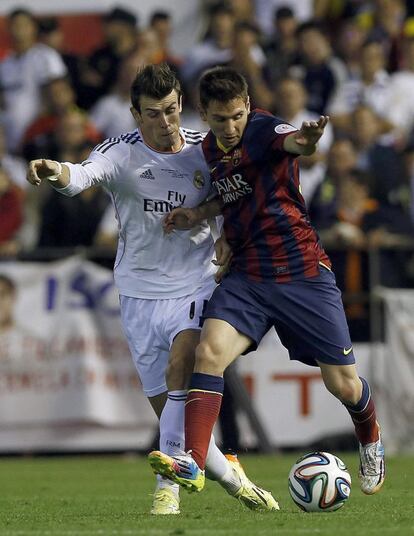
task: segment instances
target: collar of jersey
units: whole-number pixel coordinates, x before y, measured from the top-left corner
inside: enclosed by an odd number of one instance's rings
[[[218,138],[216,138],[216,141],[217,145],[221,151],[227,154],[227,153],[231,151],[234,147],[227,148],[222,144]]]
[[[180,137],[182,141],[182,145],[181,146],[177,151],[161,151],[156,149],[149,144],[148,143],[145,139],[141,132],[142,139],[145,145],[153,151],[160,154],[167,154],[165,155],[171,154],[171,155],[180,153],[186,145],[186,141],[181,132],[180,130]]]

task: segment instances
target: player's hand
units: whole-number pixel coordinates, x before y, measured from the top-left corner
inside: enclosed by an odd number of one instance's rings
[[[59,165],[56,161],[45,159],[38,159],[30,161],[26,178],[29,183],[36,186],[40,185],[43,179],[58,174],[60,170]]]
[[[187,230],[192,228],[201,222],[198,217],[196,209],[187,208],[179,207],[172,210],[165,218],[162,225],[165,233],[168,234],[175,230]]]
[[[319,140],[322,135],[327,124],[329,120],[329,116],[323,116],[321,115],[318,121],[303,121],[301,128],[295,135],[295,140],[298,145],[305,146],[314,146]]]
[[[232,257],[232,251],[229,245],[223,235],[215,243],[215,247],[216,259],[211,262],[219,267],[215,275],[215,282],[220,283],[222,279],[229,269]]]

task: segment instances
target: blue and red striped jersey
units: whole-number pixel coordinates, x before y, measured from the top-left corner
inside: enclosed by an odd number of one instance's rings
[[[283,150],[283,142],[286,136],[296,129],[268,112],[257,109],[250,113],[242,139],[237,146],[225,152],[218,146],[216,136],[210,131],[202,143],[204,155],[209,166],[213,185],[224,203],[223,213],[225,235],[233,251],[232,269],[242,272],[257,281],[272,279],[278,282],[283,282],[317,276],[320,262],[330,268],[330,261],[320,243],[319,237],[310,223],[304,200],[300,191],[298,163],[294,155]]]

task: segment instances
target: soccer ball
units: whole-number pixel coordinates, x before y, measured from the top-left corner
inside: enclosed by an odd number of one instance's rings
[[[313,452],[305,455],[298,460],[292,467],[289,474],[289,488],[290,494],[294,502],[302,509],[307,512],[320,512],[333,511],[342,507],[349,497],[351,489],[351,478],[345,464],[338,457],[326,452]]]

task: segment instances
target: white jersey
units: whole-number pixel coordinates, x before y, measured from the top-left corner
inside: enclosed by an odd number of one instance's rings
[[[110,192],[117,216],[119,232],[118,247],[114,270],[115,282],[121,295],[148,299],[175,298],[191,294],[214,274],[214,266],[211,262],[214,251],[214,245],[209,226],[204,224],[190,231],[175,231],[168,235],[163,232],[162,222],[169,211],[178,206],[195,207],[205,200],[211,189],[208,169],[203,156],[201,144],[204,135],[196,131],[180,129],[185,143],[178,153],[166,153],[158,152],[146,145],[138,128],[137,129],[118,138],[109,138],[95,148],[86,161],[80,164],[64,163],[70,168],[70,184],[58,192],[72,196],[93,185],[101,184]]]
[[[14,151],[18,149],[26,129],[39,113],[41,108],[41,86],[53,79],[62,77],[67,74],[67,70],[60,55],[52,48],[39,42],[20,55],[13,53],[0,62],[0,87],[4,102],[4,112],[2,118],[7,135],[6,140],[9,150]]]

